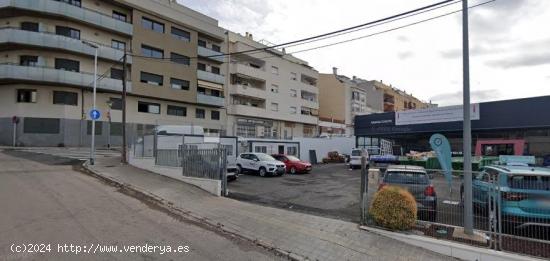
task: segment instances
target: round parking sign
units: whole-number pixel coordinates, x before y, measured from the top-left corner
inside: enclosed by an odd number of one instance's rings
[[[95,120],[99,119],[101,116],[101,112],[100,114],[99,110],[95,109],[92,109],[90,112],[90,117]]]

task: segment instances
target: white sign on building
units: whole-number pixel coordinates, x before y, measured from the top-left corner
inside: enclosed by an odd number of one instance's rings
[[[458,105],[456,106],[452,106],[432,108],[414,110],[404,111],[400,111],[395,113],[395,125],[401,125],[422,124],[431,123],[448,122],[463,121],[463,105]],[[480,120],[480,109],[479,104],[471,104],[471,120]]]

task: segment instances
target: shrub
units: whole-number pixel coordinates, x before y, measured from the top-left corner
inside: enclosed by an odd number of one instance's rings
[[[378,225],[394,230],[407,230],[413,227],[417,218],[417,212],[416,201],[412,194],[406,190],[402,188],[391,186],[386,186],[379,190],[375,195],[369,210],[370,214]]]

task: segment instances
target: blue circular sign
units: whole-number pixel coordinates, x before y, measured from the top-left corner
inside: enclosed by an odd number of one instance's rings
[[[90,117],[95,120],[99,119],[101,116],[101,115],[100,111],[96,109],[92,109],[90,112]]]

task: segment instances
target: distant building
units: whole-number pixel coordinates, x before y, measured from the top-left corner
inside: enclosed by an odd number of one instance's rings
[[[338,75],[337,68],[333,68],[333,74],[320,74],[318,86],[319,88],[319,105],[320,103],[319,115],[320,135],[353,135],[354,120],[355,116],[381,112],[383,111],[382,99],[383,97],[383,92],[369,85],[367,81],[356,77],[350,78],[342,75]]]
[[[412,95],[405,92],[390,85],[389,86],[385,84],[381,81],[369,81],[368,85],[374,87],[379,90],[383,92],[383,111],[386,112],[397,111],[401,111],[413,109],[419,109],[431,107],[437,107],[437,105],[429,103],[424,102],[420,100]]]
[[[228,93],[228,134],[248,138],[290,139],[296,137],[311,137],[317,135],[318,113],[319,107],[317,81],[319,73],[304,61],[274,49],[245,53],[249,50],[269,47],[264,44],[253,40],[252,35],[248,33],[244,36],[239,34],[229,32],[229,39],[230,51],[237,54],[231,56],[230,73]]]

